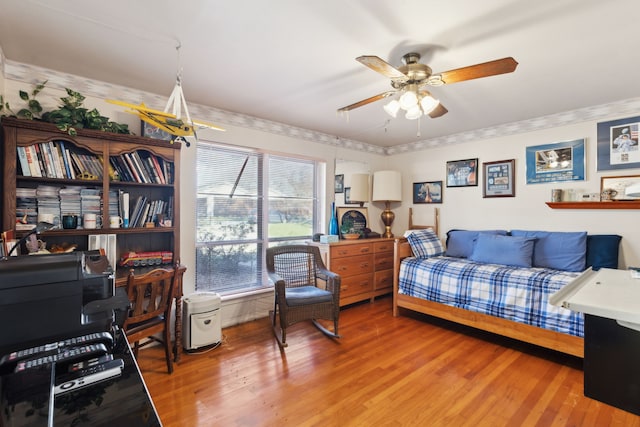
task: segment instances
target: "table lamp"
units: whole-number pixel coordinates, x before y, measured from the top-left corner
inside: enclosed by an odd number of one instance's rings
[[[400,172],[386,170],[388,171],[378,171],[374,173],[373,182],[373,192],[372,201],[385,201],[385,209],[381,214],[381,219],[385,226],[385,232],[382,237],[389,238],[395,237],[391,231],[391,226],[396,215],[390,209],[390,202],[400,202],[402,197],[401,176]]]
[[[359,203],[361,207],[370,200],[369,174],[359,173],[355,174],[352,174],[350,180],[351,181],[350,188],[350,193],[349,198],[351,202]]]

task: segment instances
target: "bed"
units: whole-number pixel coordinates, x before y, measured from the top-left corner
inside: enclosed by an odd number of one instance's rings
[[[570,271],[536,266],[492,264],[481,258],[451,256],[437,251],[429,256],[414,253],[408,238],[396,238],[394,250],[394,277],[393,312],[396,317],[403,309],[430,315],[583,358],[583,323],[581,314],[548,304],[548,296],[580,275],[588,264],[597,268],[613,262],[617,265],[620,235],[602,235],[583,239],[586,253],[581,267],[575,267]],[[409,229],[417,230],[432,230],[437,240],[438,214],[436,209],[433,226],[418,226],[413,223],[410,211]],[[533,260],[533,247],[540,239],[531,236],[530,255]],[[596,241],[601,247],[596,250],[588,251],[587,242],[595,246]],[[485,238],[473,240],[478,247]]]

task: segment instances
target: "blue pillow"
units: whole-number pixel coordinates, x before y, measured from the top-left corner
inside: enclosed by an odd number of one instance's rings
[[[478,237],[473,251],[469,259],[476,262],[496,264],[521,267],[531,267],[534,250],[534,246],[535,238],[518,237],[492,234],[480,233]]]
[[[464,258],[468,258],[473,251],[476,240],[479,234],[483,233],[499,235],[507,235],[507,230],[454,230],[449,231],[447,234],[446,247],[446,256]]]
[[[586,267],[591,267],[595,270],[602,268],[618,269],[619,246],[622,236],[618,235],[587,235],[586,262]]]
[[[414,256],[418,258],[426,258],[443,255],[444,251],[440,240],[436,234],[432,229],[423,229],[419,230],[411,230],[405,235],[412,249]]]
[[[533,237],[537,238],[534,248],[533,266],[568,271],[579,272],[585,270],[586,260],[586,248],[587,232],[552,232],[544,231],[512,230],[511,235],[516,236],[529,237]]]

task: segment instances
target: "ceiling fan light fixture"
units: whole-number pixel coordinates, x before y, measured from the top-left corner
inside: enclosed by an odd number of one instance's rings
[[[385,104],[383,108],[388,114],[394,118],[396,118],[397,114],[401,107],[400,108],[400,104],[397,99],[392,99],[389,103]]]
[[[410,110],[410,109],[418,104],[418,98],[415,92],[408,90],[400,97],[399,102],[400,106],[405,110]]]
[[[429,94],[424,96],[423,96],[421,100],[420,99],[420,104],[425,115],[429,114],[431,112],[439,105],[440,101],[434,98]]]
[[[407,111],[405,115],[405,118],[409,120],[415,120],[421,117],[422,113],[422,111],[419,105],[417,104],[416,104]]]

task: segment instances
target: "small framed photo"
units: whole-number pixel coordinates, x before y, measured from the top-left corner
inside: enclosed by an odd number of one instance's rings
[[[535,146],[526,147],[526,183],[529,184],[585,180],[585,138]]]
[[[483,192],[483,198],[498,197],[515,197],[515,159],[510,160],[506,160],[483,163],[483,175],[484,179]]]
[[[447,161],[446,165],[447,179],[447,187],[455,187],[478,186],[477,176],[478,160],[476,157],[475,159],[471,159],[451,161]]]
[[[344,191],[344,174],[338,174],[340,175],[335,175],[334,188],[334,192],[337,193],[343,193]]]
[[[173,135],[145,121],[141,121],[141,136],[151,138],[162,140],[169,141],[173,140]]]
[[[434,181],[430,182],[423,182],[413,183],[413,204],[428,203],[442,203],[442,181]]]
[[[613,176],[601,177],[601,200],[640,200],[640,196],[636,196],[628,195],[631,191],[626,189],[632,186],[640,187],[640,175],[634,175],[632,176]],[[634,195],[638,193],[637,191],[633,191]]]
[[[640,168],[640,143],[639,145],[640,116],[627,118],[598,123],[597,128],[597,171],[613,170],[635,168]]]

